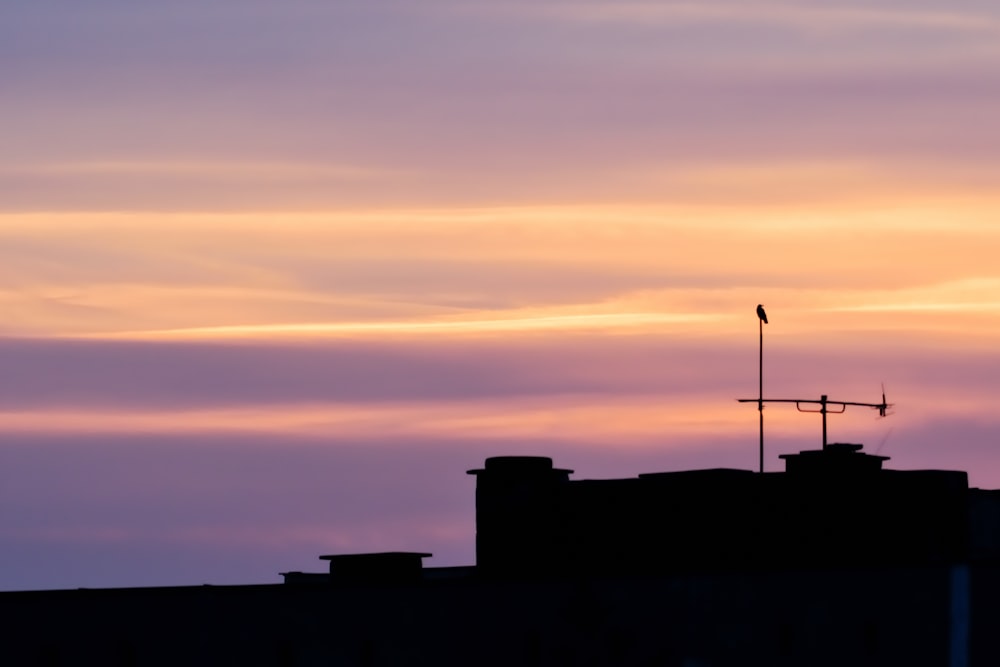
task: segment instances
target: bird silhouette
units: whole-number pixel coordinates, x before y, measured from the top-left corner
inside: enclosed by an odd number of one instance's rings
[[[759,318],[766,324],[768,321],[766,314],[762,305],[758,304],[756,308],[756,313]]]

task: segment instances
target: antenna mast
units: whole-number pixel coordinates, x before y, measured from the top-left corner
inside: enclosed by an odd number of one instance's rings
[[[758,404],[760,432],[759,447],[759,472],[764,473],[764,426],[763,403],[763,325],[768,322],[766,313],[761,303],[756,306],[756,313],[759,320],[759,387]]]

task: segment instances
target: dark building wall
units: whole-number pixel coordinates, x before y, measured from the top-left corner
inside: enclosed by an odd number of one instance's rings
[[[411,585],[373,586],[299,585],[15,593],[0,594],[0,613],[5,619],[5,665],[204,665],[613,665],[948,665],[949,646],[949,570],[940,567],[882,570],[767,572],[644,577],[608,572],[593,577],[522,581],[468,579]]]
[[[1000,490],[971,489],[969,500],[970,552],[972,559],[979,561],[986,560],[1000,561]]]
[[[909,565],[954,563],[970,557],[969,494],[966,473],[949,471],[897,471],[880,469],[883,458],[863,454],[853,445],[831,445],[828,450],[788,456],[789,472],[760,474],[740,470],[722,469],[649,474],[635,478],[611,480],[569,480],[568,471],[553,468],[551,460],[538,457],[497,457],[477,473],[477,564],[484,575],[508,577],[566,572],[583,573],[602,568],[645,573],[784,567],[857,567],[881,564]]]
[[[997,632],[1000,627],[1000,568],[994,564],[971,566],[970,597],[970,665],[1000,665],[1000,639]]]

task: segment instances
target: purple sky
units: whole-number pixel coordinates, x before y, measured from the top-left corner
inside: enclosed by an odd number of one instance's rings
[[[9,6],[0,25],[0,297],[6,314],[0,337],[0,589],[278,581],[279,570],[320,570],[319,554],[382,550],[431,551],[430,565],[470,564],[474,557],[474,479],[464,473],[494,454],[539,454],[592,479],[695,467],[756,468],[757,414],[733,399],[756,395],[758,302],[767,306],[765,393],[775,397],[878,401],[883,381],[897,411],[885,421],[863,408],[830,418],[831,440],[859,442],[892,457],[890,467],[968,469],[973,485],[1000,488],[995,397],[1000,395],[1000,196],[1000,78],[1000,11],[989,3],[861,3],[822,8],[782,2],[322,2],[318,0],[137,3],[120,0],[41,0]],[[781,469],[777,455],[818,445],[820,419],[777,405],[767,409],[768,470]]]

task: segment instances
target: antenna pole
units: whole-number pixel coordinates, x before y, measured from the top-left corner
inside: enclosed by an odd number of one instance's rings
[[[820,403],[821,407],[820,411],[822,415],[822,448],[824,451],[827,447],[827,417],[828,409],[827,411],[828,395],[821,395]]]
[[[763,407],[763,333],[763,319],[759,318],[759,396],[758,400],[759,420],[759,469],[760,473],[764,473],[764,430]]]

